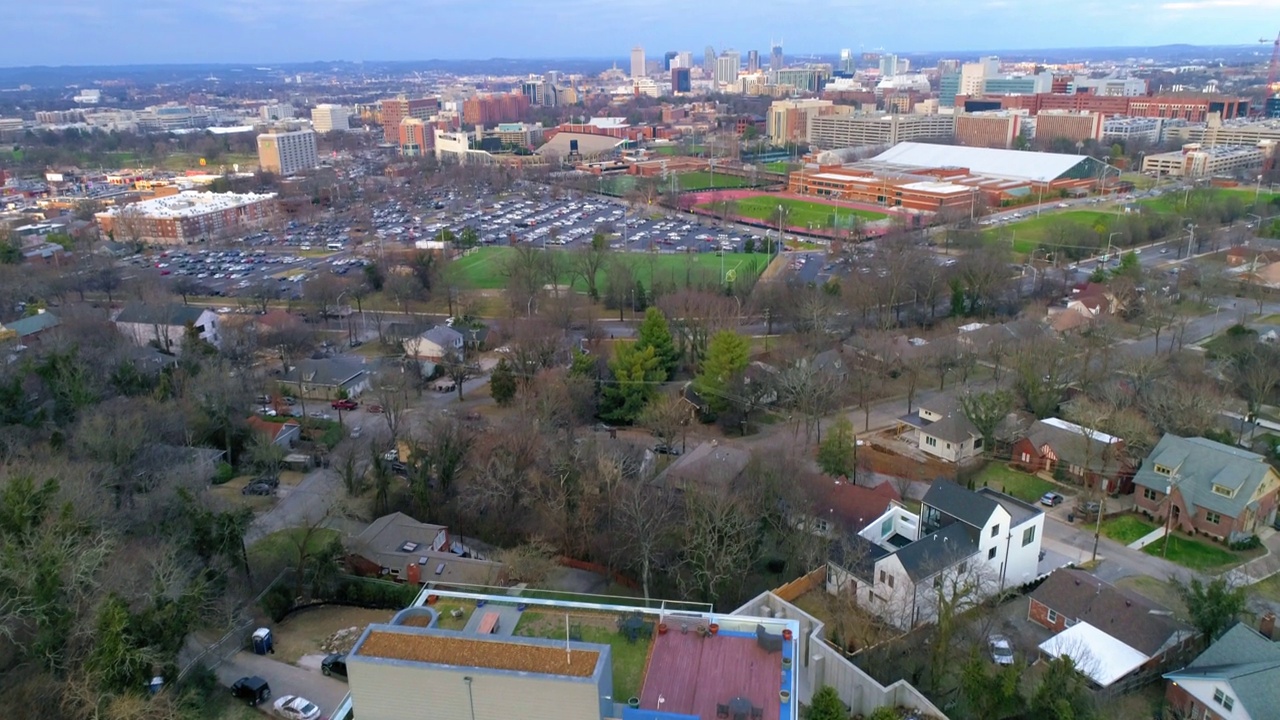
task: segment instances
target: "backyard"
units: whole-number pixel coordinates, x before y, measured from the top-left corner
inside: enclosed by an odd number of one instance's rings
[[[567,616],[571,638],[582,642],[610,645],[612,653],[614,697],[623,702],[627,699],[639,696],[652,642],[651,638],[639,638],[632,641],[620,632],[617,626],[618,615],[603,613],[577,612],[569,614],[532,612],[524,612],[512,633],[516,636],[563,640],[565,636]]]
[[[994,462],[987,465],[974,479],[977,487],[988,486],[1029,503],[1035,504],[1044,493],[1058,490],[1056,485],[1039,477],[1013,469],[1001,463]]]
[[[785,224],[794,227],[802,227],[811,224],[816,228],[848,227],[852,218],[856,217],[866,221],[880,220],[889,216],[883,213],[840,205],[834,205],[779,197],[772,195],[760,195],[737,200],[733,212],[740,216],[768,222],[777,222],[777,208],[781,205],[786,211]],[[709,205],[700,207],[713,209]]]
[[[710,253],[619,253],[617,257],[624,258],[630,263],[633,276],[648,288],[652,288],[655,281],[678,287],[720,282],[722,266],[726,275],[731,272],[738,274],[753,269],[762,273],[770,259],[768,255],[731,253],[720,257]],[[504,260],[516,251],[509,247],[488,247],[477,249],[451,263],[449,270],[460,284],[473,289],[500,289],[505,287]],[[571,285],[576,290],[585,292],[585,284],[575,271],[569,270],[568,255],[563,255],[564,262],[557,277],[557,282],[563,285]],[[603,285],[606,272],[602,267],[597,276],[598,286]]]

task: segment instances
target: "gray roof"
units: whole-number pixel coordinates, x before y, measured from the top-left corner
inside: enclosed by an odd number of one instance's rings
[[[340,386],[366,372],[367,367],[361,359],[335,358],[301,360],[281,378],[286,382],[298,382],[300,372],[303,382],[311,385]]]
[[[4,328],[14,332],[20,337],[25,337],[59,325],[60,321],[58,317],[48,312],[42,312],[8,323],[3,324]]]
[[[888,550],[855,533],[850,533],[841,541],[833,542],[829,549],[828,560],[856,577],[869,583],[874,583],[874,563],[890,554]]]
[[[1136,593],[1116,587],[1082,570],[1063,568],[1054,572],[1031,594],[1031,598],[1071,620],[1083,621],[1150,657],[1155,657],[1165,650],[1193,634],[1191,627],[1174,619],[1170,610]]]
[[[421,334],[422,337],[444,348],[455,347],[464,340],[463,335],[459,332],[449,327],[442,325],[437,325],[430,328]]]
[[[926,434],[942,440],[958,444],[965,442],[971,439],[981,437],[981,433],[961,411],[951,411],[939,420],[927,423],[920,430]]]
[[[1166,433],[1149,454],[1133,479],[1136,485],[1165,493],[1171,481],[1183,497],[1189,512],[1194,513],[1201,508],[1233,518],[1239,517],[1260,485],[1272,470],[1263,456],[1203,438],[1185,438]],[[1231,489],[1233,493],[1231,497],[1212,492],[1215,485]],[[1168,476],[1155,472],[1156,465],[1170,469],[1174,475]]]
[[[587,156],[604,154],[613,152],[617,147],[626,143],[624,139],[603,135],[569,132],[560,132],[545,144],[534,151],[539,155],[545,155],[551,153],[566,156],[570,154],[570,140],[577,141],[577,150],[580,155]]]
[[[1039,515],[1043,515],[1043,511],[1038,507],[1022,501],[1016,498],[988,487],[977,489],[976,493],[992,500],[1008,512],[1011,518],[1010,526],[1015,527]]]
[[[368,525],[353,541],[352,548],[355,553],[368,560],[400,572],[413,562],[422,567],[422,577],[438,581],[478,584],[493,584],[497,582],[502,569],[501,563],[460,556],[451,551],[451,541],[438,550],[433,550],[433,543],[441,531],[448,530],[445,526],[423,523],[402,513],[397,512],[380,517]],[[434,571],[443,566],[438,574]]]
[[[179,304],[168,304],[156,305],[134,302],[125,306],[115,319],[116,322],[137,324],[184,327],[189,323],[196,323],[206,310],[202,308]]]
[[[1188,679],[1220,680],[1229,683],[1236,697],[1250,716],[1255,718],[1272,717],[1271,713],[1280,705],[1280,646],[1244,623],[1237,623],[1185,668],[1165,675],[1169,680]]]
[[[1114,474],[1122,468],[1123,457],[1118,447],[1111,449],[1111,443],[1105,442],[1094,431],[1074,432],[1059,425],[1038,420],[1029,429],[1025,437],[1038,449],[1046,445],[1052,449],[1059,459],[1095,472],[1106,474]],[[1102,433],[1101,437],[1110,437]]]
[[[983,528],[1000,505],[988,494],[973,492],[950,481],[940,480],[933,483],[922,500],[924,504],[937,509],[941,512],[975,528]]]
[[[873,162],[924,168],[967,168],[974,174],[1013,179],[1046,182],[1056,179],[1086,160],[1087,156],[976,147],[938,145],[914,142],[902,142],[872,158]]]
[[[979,530],[964,523],[953,523],[901,548],[895,554],[912,581],[917,582],[932,576],[944,569],[974,555],[978,550],[978,538]]]

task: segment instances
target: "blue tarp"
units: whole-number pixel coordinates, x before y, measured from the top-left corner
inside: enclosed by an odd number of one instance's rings
[[[699,716],[695,715],[690,715],[668,712],[662,712],[654,710],[639,709],[627,707],[623,709],[622,720],[700,720]]]

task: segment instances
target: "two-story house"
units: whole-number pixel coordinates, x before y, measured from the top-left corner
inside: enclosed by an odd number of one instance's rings
[[[218,315],[209,309],[177,304],[152,305],[135,302],[125,306],[113,319],[116,328],[125,336],[138,345],[154,345],[164,352],[175,352],[180,350],[189,333],[216,347],[220,347],[221,341]]]
[[[904,429],[900,436],[914,431],[914,442],[920,450],[927,454],[949,462],[962,463],[975,457],[983,452],[983,436],[964,414],[957,398],[952,394],[940,394],[933,397],[920,400],[917,411],[899,418]]]
[[[935,620],[943,602],[959,613],[1004,589],[1029,583],[1037,578],[1044,516],[1040,509],[987,487],[974,492],[948,481],[937,481],[926,492],[919,516],[896,504],[854,536],[836,541],[828,561],[827,590],[832,593],[853,593],[856,603],[897,627],[908,628]]]
[[[1238,622],[1183,669],[1166,674],[1166,703],[1182,717],[1200,720],[1257,720],[1276,717],[1280,704],[1280,645],[1269,636],[1274,632],[1275,616],[1269,613],[1261,620],[1261,632]]]
[[[1132,472],[1127,463],[1122,439],[1057,418],[1050,418],[1034,422],[1023,436],[1012,445],[1011,463],[1030,472],[1046,471],[1091,488],[1100,483],[1105,493],[1132,492]]]
[[[1136,506],[1140,512],[1177,530],[1192,533],[1201,533],[1231,542],[1246,538],[1275,523],[1280,476],[1262,455],[1199,437],[1187,438],[1166,434],[1149,454],[1134,477]]]
[[[460,332],[444,325],[436,325],[417,335],[403,340],[402,345],[407,358],[417,361],[424,376],[434,375],[436,366],[441,363],[448,357],[463,350],[465,338]]]

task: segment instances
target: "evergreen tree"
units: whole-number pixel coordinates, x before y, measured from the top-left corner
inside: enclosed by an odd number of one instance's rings
[[[614,357],[609,364],[613,379],[603,387],[601,402],[601,417],[607,421],[618,424],[632,424],[644,410],[664,376],[660,362],[653,347],[641,349],[634,343],[622,343],[617,346]]]
[[[638,349],[653,348],[663,370],[665,379],[671,379],[678,362],[679,354],[677,350],[666,318],[662,311],[655,307],[651,307],[646,310],[644,319],[638,329],[636,345]]]
[[[824,685],[818,691],[814,693],[809,707],[804,720],[847,720],[849,713],[834,687]]]
[[[824,472],[831,476],[849,478],[855,474],[855,434],[850,420],[845,416],[841,416],[835,422],[833,427],[819,447],[817,461]]]
[[[749,350],[747,339],[732,330],[722,330],[711,338],[701,370],[694,380],[694,389],[707,403],[714,412],[722,412],[730,407],[729,395],[731,381],[745,369],[749,362]]]
[[[499,360],[491,375],[490,382],[490,392],[495,402],[500,406],[509,406],[517,393],[517,383],[513,369],[505,357]]]

